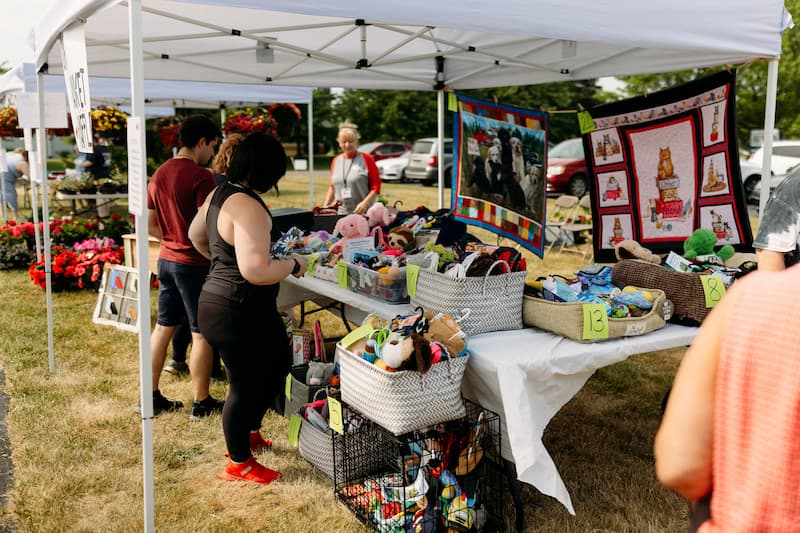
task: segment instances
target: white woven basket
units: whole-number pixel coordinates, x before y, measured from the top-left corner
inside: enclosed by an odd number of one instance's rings
[[[337,351],[341,367],[341,390],[342,400],[394,434],[399,435],[465,416],[465,409],[461,396],[461,382],[469,355],[436,363],[424,374],[414,371],[387,372],[337,344]]]
[[[323,431],[307,421],[303,421],[298,438],[299,448],[299,454],[333,480],[334,477],[333,438],[332,433]]]
[[[489,275],[493,268],[504,261],[495,262],[484,277],[452,278],[428,268],[427,259],[410,256],[407,262],[421,266],[416,286],[416,295],[410,298],[411,308],[421,306],[424,310],[432,312],[444,312],[460,318],[461,329],[468,335],[474,335],[486,332],[523,329],[522,306],[526,271]]]

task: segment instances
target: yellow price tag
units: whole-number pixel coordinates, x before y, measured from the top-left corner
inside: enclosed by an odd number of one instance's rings
[[[457,98],[456,94],[451,92],[452,93],[448,93],[448,111],[456,112],[458,111],[458,107]]]
[[[582,305],[583,313],[583,334],[582,338],[585,340],[596,339],[607,339],[609,335],[609,329],[608,318],[606,312],[606,306],[603,304],[594,304],[586,303]]]
[[[344,433],[343,421],[341,403],[336,399],[328,396],[329,418],[329,427],[338,433],[343,435]]]
[[[285,384],[285,395],[287,399],[291,399],[292,383],[292,376],[290,372],[286,377]]]
[[[712,308],[720,301],[725,294],[726,290],[724,283],[719,276],[711,275],[704,275],[699,277],[703,288],[705,299],[705,304],[707,308]]]
[[[317,253],[313,253],[308,257],[307,264],[307,268],[306,272],[309,276],[313,276],[313,269],[315,264],[319,258],[319,254]]]
[[[580,111],[577,115],[581,135],[582,134],[591,132],[596,130],[593,119],[588,111]]]
[[[291,446],[297,446],[299,435],[303,420],[302,417],[295,413],[293,413],[290,418],[288,432],[288,441]]]
[[[374,330],[369,324],[365,324],[353,330],[340,340],[341,345],[345,348],[349,348],[353,344],[359,340],[370,336]]]
[[[410,265],[410,264],[406,266],[406,275],[407,291],[410,297],[416,297],[416,288],[418,280],[420,269],[419,265]]]
[[[339,288],[348,289],[348,270],[347,263],[341,260],[337,262],[337,279]]]

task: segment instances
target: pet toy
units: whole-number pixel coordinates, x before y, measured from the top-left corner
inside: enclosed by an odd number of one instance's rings
[[[397,217],[397,212],[396,208],[387,206],[381,202],[376,202],[367,210],[366,214],[368,221],[370,227],[379,226],[388,226],[392,224]]]
[[[730,245],[725,245],[715,252],[714,247],[717,242],[717,236],[713,231],[703,228],[699,228],[693,232],[691,236],[684,242],[684,256],[688,259],[697,259],[703,256],[712,255],[716,255],[723,262],[731,258],[735,252],[734,248]]]
[[[330,254],[339,254],[350,239],[361,237],[367,237],[370,233],[370,229],[367,220],[364,216],[355,214],[345,216],[338,220],[334,228],[333,235],[340,235],[343,237],[333,245],[330,250]]]

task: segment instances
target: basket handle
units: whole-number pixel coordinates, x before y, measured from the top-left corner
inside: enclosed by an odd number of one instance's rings
[[[496,265],[501,264],[505,264],[508,270],[509,274],[511,270],[507,262],[504,260],[496,260],[489,268],[484,276],[484,281],[482,290],[482,294],[485,298],[486,294],[486,287],[488,280],[489,276]],[[506,284],[505,289],[505,296],[508,291],[508,284]]]

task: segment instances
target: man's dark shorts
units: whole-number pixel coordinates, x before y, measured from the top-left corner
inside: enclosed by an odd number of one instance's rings
[[[191,332],[200,333],[197,318],[197,311],[200,292],[209,270],[207,266],[196,266],[184,265],[162,259],[158,259],[158,276],[159,284],[157,324],[164,326],[178,326],[187,316]]]

